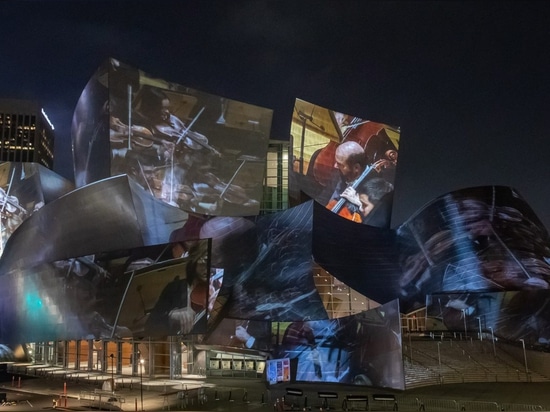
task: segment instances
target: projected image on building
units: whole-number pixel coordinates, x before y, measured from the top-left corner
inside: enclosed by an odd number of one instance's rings
[[[377,308],[352,316],[329,320],[296,322],[280,326],[282,336],[275,358],[290,358],[291,374],[296,381],[321,382],[333,382],[400,389],[404,389],[404,378],[402,364],[401,337],[398,302],[395,300]]]
[[[44,198],[37,164],[27,163],[21,163],[5,162],[0,164],[0,237],[0,257],[2,254],[6,243],[9,238],[21,224],[37,210],[44,206]]]
[[[274,384],[282,382],[290,382],[290,359],[285,358],[283,359],[272,359],[266,361],[266,379],[269,384]]]
[[[224,318],[206,338],[203,343],[210,345],[218,346],[230,349],[251,349],[269,353],[272,349],[271,338],[271,322],[265,321],[242,320],[238,319]]]
[[[100,176],[106,172],[110,175],[127,174],[141,185],[143,189],[159,200],[187,211],[211,215],[241,216],[258,214],[272,114],[271,110],[202,92],[152,77],[112,59],[94,77],[81,98],[75,114],[72,137],[78,140],[82,134],[86,136],[89,150],[81,150],[88,154],[78,162],[78,174]],[[99,172],[89,159],[101,152],[103,158],[110,159],[110,170]],[[104,125],[103,114],[94,98],[101,95],[108,84],[108,101],[102,102],[102,107],[108,111],[108,125]],[[97,143],[91,132],[90,118],[95,117],[97,139],[110,142],[110,154],[106,153],[101,142]],[[89,177],[81,182],[90,182]]]
[[[208,239],[194,242],[186,257],[179,257],[177,244],[166,244],[120,251],[105,252],[43,264],[21,271],[15,271],[4,276],[4,284],[14,292],[4,304],[9,304],[25,310],[13,310],[6,306],[3,315],[4,322],[0,325],[0,338],[9,341],[24,333],[38,340],[51,339],[55,336],[65,339],[119,339],[132,337],[182,335],[205,332],[209,306],[213,307],[213,299],[209,294],[210,283]],[[21,276],[25,281],[25,290],[19,286]]]
[[[210,277],[208,246],[208,241],[204,240],[194,243],[186,257],[177,257],[180,251],[179,244],[168,244],[173,259],[159,260],[142,267],[138,267],[126,272],[129,277],[128,285],[121,301],[120,308],[116,316],[116,326],[128,328],[135,337],[153,336],[184,335],[206,332],[207,317],[208,309],[212,308],[214,296],[209,301]]]
[[[482,331],[484,331],[496,333],[496,325],[499,319],[504,293],[492,292],[468,293],[445,293],[429,295],[426,299],[426,329],[432,331],[452,331],[462,333],[463,338],[467,335],[476,336]]]
[[[482,335],[492,339],[496,337],[510,341],[516,341],[523,340],[526,344],[546,348],[550,347],[550,292],[546,289],[498,292],[458,293],[433,294],[427,297],[427,330],[436,331],[450,331],[459,332],[465,336],[473,336],[477,338]]]
[[[507,291],[537,289],[549,289],[548,276],[550,272],[548,232],[527,203],[513,188],[496,186],[487,186],[456,191],[436,199],[399,227],[397,234],[401,266],[403,271],[399,286],[405,307],[422,307],[425,295],[439,291]]]
[[[395,230],[353,224],[334,215],[318,204],[314,206],[313,251],[316,262],[337,278],[364,295],[381,303],[399,296],[401,308],[405,313],[425,306],[427,295],[440,292],[492,292],[539,289],[548,289],[550,280],[550,244],[547,231],[530,207],[515,189],[499,186],[485,186],[454,191],[432,201]]]
[[[291,127],[293,149],[292,184],[291,191],[295,193],[302,191],[328,208],[341,216],[356,222],[379,226],[388,226],[390,221],[392,198],[397,164],[400,133],[397,128],[330,110],[296,98]]]
[[[241,319],[290,321],[303,319],[308,316],[317,319],[325,319],[327,315],[312,279],[313,263],[311,256],[312,201],[275,214],[257,217],[254,221],[247,219],[236,220],[228,218],[216,217],[205,223],[201,230],[201,237],[212,237],[212,253],[213,265],[219,265],[225,269],[223,286],[220,296],[230,292],[231,296],[226,306],[227,316]]]

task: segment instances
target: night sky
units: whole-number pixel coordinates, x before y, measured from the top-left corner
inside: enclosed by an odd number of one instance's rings
[[[0,1],[0,96],[40,101],[56,127],[55,171],[72,180],[70,122],[78,97],[92,74],[105,59],[112,57],[152,75],[206,92],[274,109],[272,139],[288,140],[291,116],[295,98],[368,119],[402,128],[393,225],[401,223],[432,198],[462,187],[494,184],[516,187],[550,229],[550,211],[546,204],[550,196],[549,176],[550,58],[550,6],[545,2],[419,2],[325,1],[321,0],[295,1],[77,1],[5,1]]]

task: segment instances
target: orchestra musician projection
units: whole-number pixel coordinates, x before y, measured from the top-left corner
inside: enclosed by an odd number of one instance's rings
[[[79,99],[73,120],[72,137],[76,148],[88,154],[75,162],[75,173],[80,186],[111,176],[126,174],[154,198],[188,212],[204,215],[247,216],[257,215],[263,193],[262,182],[266,161],[272,110],[205,93],[151,76],[112,59],[94,75]]]
[[[44,199],[40,187],[40,180],[36,165],[24,163],[6,162],[0,164],[0,257],[2,254],[7,241],[17,228],[37,210],[44,206]]]
[[[17,197],[10,195],[8,195],[4,189],[0,188],[0,207],[2,243],[2,249],[7,240],[15,230],[22,223],[27,211],[19,205],[19,201]]]
[[[391,217],[392,195],[398,158],[399,129],[317,106],[297,98],[292,123],[294,164],[289,177],[289,194],[299,202],[305,194],[339,215],[352,221],[379,227],[389,227]],[[377,179],[370,186],[369,204],[362,205],[356,196],[358,187],[371,179]],[[385,192],[386,196],[373,195],[374,186]],[[363,196],[367,189],[363,187]]]
[[[383,211],[379,206],[383,201],[391,196],[393,192],[393,185],[384,179],[379,177],[375,177],[360,183],[355,190],[351,184],[342,192],[341,197],[345,199],[350,203],[358,208],[358,212],[354,212],[351,220],[363,222],[372,217],[372,213],[378,206],[377,214],[381,216],[383,221],[389,219],[391,204],[390,202],[384,202],[385,207]]]
[[[213,158],[221,156],[219,152],[208,144],[208,139],[203,135],[190,129],[192,125],[201,115],[201,109],[187,126],[182,120],[170,112],[171,102],[167,95],[160,89],[149,87],[143,87],[136,98],[138,106],[134,113],[130,144],[128,144],[129,127],[115,117],[111,117],[111,125],[112,167],[114,171],[128,173],[135,177],[138,182],[154,196],[174,206],[182,206],[186,209],[193,209],[187,202],[194,198],[193,185],[205,180],[204,174],[212,170]]]
[[[358,223],[367,223],[370,214],[386,195],[393,192],[393,185],[378,175],[389,163],[389,159],[380,159],[367,167],[367,157],[363,149],[357,142],[349,141],[338,146],[335,153],[335,167],[340,171],[340,178],[326,207],[343,217]]]
[[[185,268],[185,273],[176,276],[162,290],[145,323],[145,333],[150,336],[160,336],[172,334],[184,335],[200,329],[204,330],[206,323],[206,316],[208,300],[209,274],[205,242],[197,244],[190,253],[190,259]]]

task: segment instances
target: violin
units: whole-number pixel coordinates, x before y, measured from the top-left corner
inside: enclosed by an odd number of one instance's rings
[[[128,126],[115,117],[111,117],[110,124],[110,142],[117,144],[127,144],[129,137],[131,145],[143,148],[148,148],[152,147],[154,140],[153,134],[150,130],[143,126],[133,125],[131,128],[131,132],[130,134]]]
[[[185,146],[193,150],[199,150],[204,148],[210,151],[217,156],[221,156],[220,152],[219,152],[213,147],[209,145],[207,137],[200,133],[193,131],[174,127],[170,125],[156,125],[155,130],[162,134],[174,139],[176,144],[182,140]]]
[[[203,112],[204,108],[203,107],[187,127],[178,117],[171,114],[169,116],[169,123],[156,125],[155,130],[163,134],[176,139],[176,145],[182,141],[184,142],[184,145],[194,150],[198,150],[204,148],[211,151],[214,154],[221,157],[221,154],[213,147],[209,145],[207,137],[197,132],[191,130],[191,128],[194,123]]]
[[[206,181],[210,187],[214,188],[217,193],[219,193],[219,197],[226,201],[230,203],[242,205],[249,201],[250,199],[246,192],[244,188],[235,184],[231,183],[226,183],[211,173],[206,173],[205,176]]]

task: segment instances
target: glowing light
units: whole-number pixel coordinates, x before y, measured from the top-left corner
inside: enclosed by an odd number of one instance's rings
[[[54,126],[47,115],[43,108],[42,107],[41,111],[46,120],[50,126],[53,131],[55,129]]]

